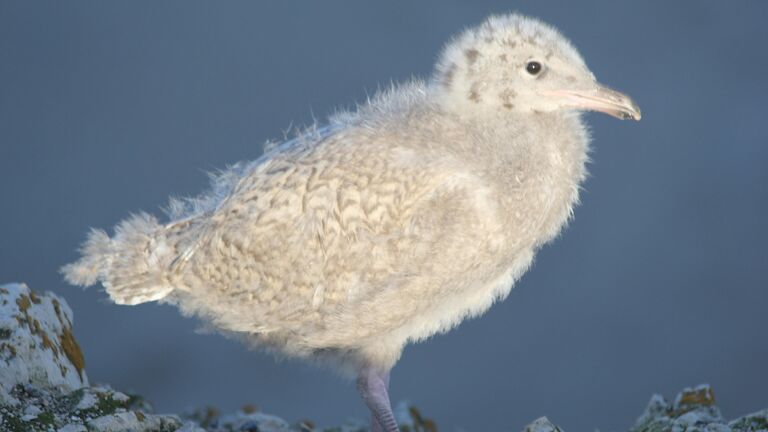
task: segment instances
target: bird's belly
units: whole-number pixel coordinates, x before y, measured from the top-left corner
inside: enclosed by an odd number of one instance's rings
[[[480,315],[490,308],[493,303],[499,300],[503,300],[509,293],[518,279],[529,267],[533,259],[534,253],[532,248],[519,250],[512,262],[499,263],[495,266],[499,271],[487,274],[472,281],[459,281],[465,288],[449,294],[438,301],[426,312],[417,316],[401,330],[403,338],[408,341],[416,341],[424,339],[434,334],[445,332],[455,327],[468,317],[475,317]]]
[[[529,267],[539,247],[553,238],[565,224],[577,199],[575,178],[573,183],[563,182],[554,184],[545,180],[540,181],[533,192],[524,193],[527,204],[523,212],[518,205],[500,206],[495,223],[501,230],[490,234],[483,239],[478,239],[475,252],[478,264],[470,271],[459,271],[451,278],[453,286],[442,290],[445,294],[426,311],[415,316],[401,331],[400,337],[408,341],[421,340],[434,334],[447,331],[456,326],[465,318],[479,316],[489,308],[495,301],[504,299],[508,295],[515,283]],[[513,201],[519,198],[512,194]]]

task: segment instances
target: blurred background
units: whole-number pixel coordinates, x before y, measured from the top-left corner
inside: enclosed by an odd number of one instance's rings
[[[725,415],[732,418],[768,406],[768,226],[768,107],[768,2],[686,2],[434,1],[417,2],[250,2],[166,1],[162,2],[2,1],[0,10],[0,282],[25,281],[33,288],[63,294],[75,312],[75,333],[85,353],[90,380],[141,393],[165,413],[212,403],[227,412],[249,402],[294,422],[308,417],[321,425],[339,424],[349,416],[368,417],[353,385],[324,370],[289,361],[279,362],[221,337],[194,333],[199,324],[166,306],[121,307],[109,304],[101,289],[81,290],[64,285],[56,269],[72,260],[89,227],[108,228],[131,212],[145,210],[159,214],[169,195],[194,195],[207,186],[205,172],[260,155],[263,141],[283,138],[283,132],[364,100],[381,85],[429,74],[439,49],[452,35],[492,14],[515,10],[551,22],[572,39],[600,80],[633,96],[644,111],[640,124],[589,113],[594,140],[593,163],[574,222],[553,244],[546,246],[507,300],[448,334],[408,348],[393,372],[392,400],[410,400],[445,430],[515,430],[544,414],[568,430],[623,430],[632,424],[654,391],[670,396],[685,386],[711,382]]]

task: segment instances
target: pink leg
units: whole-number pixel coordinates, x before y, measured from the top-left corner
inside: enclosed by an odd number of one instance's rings
[[[382,372],[372,368],[367,368],[361,371],[357,379],[357,388],[366,404],[372,412],[372,432],[400,432],[393,413],[391,407],[387,389],[389,384],[389,371]]]

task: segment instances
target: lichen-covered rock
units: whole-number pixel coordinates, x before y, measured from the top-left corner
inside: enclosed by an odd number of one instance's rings
[[[174,432],[183,426],[178,416],[153,414],[150,405],[140,398],[129,396],[106,387],[90,387],[84,368],[84,357],[72,334],[72,312],[64,300],[51,293],[38,294],[22,284],[0,285],[0,431],[5,432],[91,432]]]
[[[130,431],[175,432],[182,426],[182,422],[175,416],[169,416],[147,415],[138,411],[121,411],[95,418],[87,422],[88,430],[94,432],[123,432]]]
[[[38,294],[32,291],[25,284],[9,284],[0,286],[0,403],[15,403],[8,397],[13,386],[30,384],[38,388],[54,389],[69,391],[88,385],[88,380],[84,368],[84,359],[81,351],[72,334],[72,312],[64,301],[52,293]]]
[[[306,420],[291,424],[278,417],[260,412],[254,406],[247,406],[232,414],[223,415],[211,407],[190,411],[182,416],[155,414],[151,404],[140,397],[115,391],[107,386],[90,387],[85,373],[83,356],[72,334],[72,313],[65,301],[50,293],[38,295],[22,284],[0,285],[0,432],[326,432],[368,432],[368,421],[351,420],[339,427],[321,428]],[[707,384],[684,390],[670,403],[660,395],[654,395],[630,432],[768,432],[768,409],[727,422],[715,404],[714,392]],[[402,432],[437,432],[437,425],[410,405],[403,403],[396,407],[395,413]],[[543,416],[525,427],[523,432],[563,432]]]
[[[732,431],[755,432],[768,432],[768,409],[764,409],[759,411],[742,417],[732,421],[728,425]]]
[[[653,395],[645,411],[636,422],[630,432],[768,432],[768,410],[763,410],[753,414],[728,422],[724,419],[715,403],[714,393],[709,385],[702,385],[692,388],[687,388],[678,394],[673,403],[668,403],[661,395]]]
[[[437,432],[437,426],[434,421],[423,416],[417,408],[406,403],[401,403],[395,408],[395,413],[402,432]]]
[[[279,417],[257,412],[249,414],[224,417],[222,420],[222,425],[231,425],[231,430],[242,431],[255,430],[261,432],[288,432],[292,430],[291,425]]]
[[[171,432],[179,430],[183,425],[179,417],[172,415],[158,415],[145,410],[147,405],[135,396],[129,396],[106,387],[86,387],[70,392],[62,392],[56,389],[39,389],[29,385],[18,385],[11,390],[10,394],[18,403],[14,405],[0,405],[0,432],[40,432],[44,431],[71,432]],[[188,432],[199,432],[193,428]]]
[[[340,426],[330,427],[317,427],[310,419],[291,424],[278,417],[259,412],[254,406],[247,406],[232,414],[221,415],[217,409],[211,407],[207,407],[186,412],[182,418],[200,426],[201,430],[183,429],[179,432],[243,432],[257,431],[262,432],[368,432],[369,422],[358,419],[350,419]],[[418,409],[406,403],[401,403],[394,409],[400,428],[401,432],[437,432],[437,427],[433,421],[422,416]],[[190,428],[189,424],[184,427]]]
[[[306,420],[293,425],[278,417],[259,412],[257,408],[252,406],[246,406],[232,414],[221,415],[217,409],[211,407],[207,407],[186,412],[182,417],[190,422],[184,427],[191,428],[193,424],[199,426],[201,430],[189,429],[183,429],[179,432],[248,432],[252,431],[265,432],[308,432],[312,431],[335,432],[367,432],[367,426],[362,422],[351,420],[343,426],[325,429],[319,429],[310,421]]]

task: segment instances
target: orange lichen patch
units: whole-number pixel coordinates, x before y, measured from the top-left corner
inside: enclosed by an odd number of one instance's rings
[[[54,298],[52,302],[54,307],[55,312],[59,318],[61,315],[61,308],[59,302],[55,299]]]
[[[693,405],[706,406],[711,406],[715,404],[715,398],[714,393],[711,387],[700,387],[698,388],[689,390],[680,394],[678,401],[678,405],[683,406]]]
[[[60,345],[63,352],[77,370],[81,380],[83,379],[82,371],[85,369],[85,362],[83,354],[72,333],[70,328],[65,326],[62,334],[60,338]]]
[[[26,311],[27,310],[23,310],[23,315],[17,315],[14,317],[17,321],[19,324],[19,326],[27,326],[33,334],[34,332],[34,328],[32,322],[32,320]],[[17,302],[18,304],[21,299],[18,299]]]
[[[42,303],[40,299],[34,291],[30,291],[29,298],[31,299],[32,303],[38,304]]]
[[[47,333],[43,330],[41,325],[39,321],[29,316],[25,309],[24,316],[20,317],[16,317],[18,322],[22,325],[26,325],[29,329],[31,334],[35,335],[39,335],[41,339],[43,347],[49,349],[53,352],[54,356],[58,358],[59,350],[56,345],[52,342]]]
[[[437,432],[437,427],[435,422],[430,419],[424,418],[420,412],[416,407],[409,407],[409,414],[412,420],[413,424],[413,429],[414,430],[410,431],[411,428],[403,427],[403,431],[415,432]]]
[[[21,295],[16,301],[17,304],[19,308],[22,312],[26,314],[26,312],[31,305],[31,303],[29,297],[25,295]]]
[[[64,327],[69,326],[70,328],[72,324],[69,320],[62,312],[60,303],[55,299],[52,300],[52,301],[54,308],[54,310],[60,322]]]
[[[44,331],[41,331],[40,334],[42,341],[43,348],[44,347],[49,349],[53,352],[54,356],[58,358],[59,352],[57,348],[52,342]]]
[[[30,330],[32,334],[37,334],[42,333],[42,330],[39,321],[28,316],[27,317],[27,322]]]
[[[241,407],[241,411],[246,414],[251,414],[255,413],[259,410],[257,406],[253,404],[246,404]]]
[[[20,326],[26,325],[29,329],[32,334],[36,334],[40,333],[40,324],[29,315],[28,310],[31,306],[32,302],[29,296],[25,295],[21,295],[16,301],[17,306],[21,313],[21,315],[16,315],[14,318],[16,319]]]

